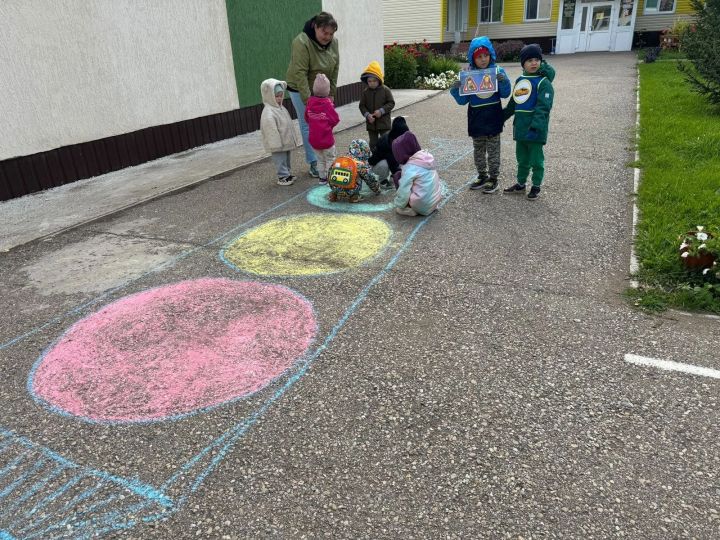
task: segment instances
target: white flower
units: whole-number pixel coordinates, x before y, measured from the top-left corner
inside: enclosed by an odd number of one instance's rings
[[[696,225],[697,230],[701,232],[702,231],[704,230],[704,226],[702,226],[698,225],[697,227]]]
[[[706,248],[706,244],[704,243],[702,244],[699,246],[698,245],[698,249],[704,249]]]
[[[689,255],[689,253],[687,252],[683,252],[681,255],[682,258],[687,258]]]
[[[704,241],[708,239],[708,234],[703,232],[699,232],[696,234],[696,238],[699,240]]]
[[[703,275],[707,274],[709,272],[710,268],[705,268],[702,272]]]
[[[688,247],[688,244],[685,242],[683,242],[680,247],[679,249],[682,250]]]

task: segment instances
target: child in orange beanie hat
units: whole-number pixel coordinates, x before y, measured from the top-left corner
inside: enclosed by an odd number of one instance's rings
[[[390,113],[395,104],[392,92],[383,83],[384,78],[381,66],[378,61],[372,61],[362,72],[361,81],[367,85],[362,94],[359,105],[360,110],[366,121],[366,128],[368,132],[370,148],[374,153],[379,138],[391,130],[391,118]]]

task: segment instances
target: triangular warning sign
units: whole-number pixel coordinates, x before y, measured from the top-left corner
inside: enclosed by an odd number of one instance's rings
[[[494,89],[491,77],[488,74],[484,75],[481,84],[481,89],[484,90],[492,90]]]
[[[463,88],[463,93],[465,94],[476,93],[478,92],[478,88],[472,77],[467,77],[465,84]]]

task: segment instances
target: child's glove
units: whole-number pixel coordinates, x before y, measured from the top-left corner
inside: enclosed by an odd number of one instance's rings
[[[458,80],[454,82],[453,82],[450,88],[455,89],[459,89],[460,87],[460,81]]]
[[[497,80],[500,82],[507,80],[507,77],[501,72],[500,71],[497,75]]]

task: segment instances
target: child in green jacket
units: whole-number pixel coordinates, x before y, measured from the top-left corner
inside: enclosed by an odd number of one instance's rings
[[[520,59],[524,73],[516,80],[509,102],[503,110],[504,121],[514,115],[513,128],[513,138],[516,142],[517,182],[503,191],[507,193],[525,193],[527,180],[532,170],[532,186],[527,198],[534,200],[539,197],[544,174],[544,158],[543,147],[547,141],[549,118],[554,96],[552,81],[556,75],[554,69],[542,59],[542,50],[536,43],[524,46],[520,53]]]

